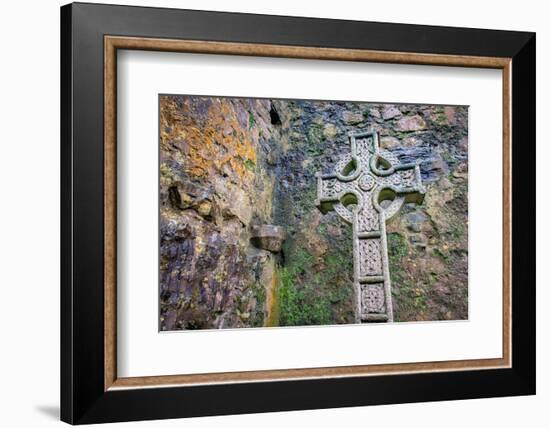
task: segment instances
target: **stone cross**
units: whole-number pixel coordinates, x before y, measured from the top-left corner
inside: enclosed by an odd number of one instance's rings
[[[317,195],[316,204],[324,214],[333,209],[347,222],[351,224],[353,229],[354,285],[356,299],[356,306],[355,310],[356,322],[376,322],[393,321],[392,299],[386,235],[386,221],[398,213],[404,202],[422,203],[425,192],[421,179],[419,163],[400,164],[393,153],[379,149],[379,140],[377,131],[357,134],[348,134],[352,152],[340,156],[333,173],[325,174],[317,173]]]

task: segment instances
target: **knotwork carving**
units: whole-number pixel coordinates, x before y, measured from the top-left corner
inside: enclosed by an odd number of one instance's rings
[[[388,264],[385,222],[396,214],[405,202],[422,203],[425,191],[421,180],[419,163],[400,164],[394,154],[379,148],[377,132],[371,132],[349,135],[351,151],[342,155],[336,164],[333,172],[326,174],[317,173],[317,197],[316,204],[324,213],[334,209],[341,218],[353,226],[354,283],[357,298],[356,321],[393,321],[390,274]]]
[[[364,317],[371,313],[378,314],[385,312],[385,302],[384,283],[378,283],[376,284],[363,284],[361,287],[361,295],[363,311],[362,312],[362,316]]]

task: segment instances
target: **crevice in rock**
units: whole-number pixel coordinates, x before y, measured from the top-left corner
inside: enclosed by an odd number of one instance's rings
[[[273,104],[272,103],[270,109],[269,113],[272,125],[281,125],[282,123],[279,114],[275,108]]]
[[[177,209],[181,209],[181,197],[176,185],[168,187],[168,195],[170,203],[172,207]]]

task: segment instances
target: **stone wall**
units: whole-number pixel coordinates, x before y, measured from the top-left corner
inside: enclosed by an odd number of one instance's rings
[[[468,149],[467,130],[468,116],[466,107],[340,103],[305,101],[274,101],[283,113],[283,125],[288,131],[276,189],[275,222],[286,225],[291,233],[285,248],[285,266],[282,277],[288,279],[288,284],[283,283],[282,292],[286,293],[286,285],[290,284],[288,302],[282,301],[282,324],[339,323],[353,322],[353,309],[351,243],[351,228],[333,212],[323,215],[312,206],[316,191],[315,172],[332,172],[340,153],[350,151],[347,133],[373,129],[379,132],[381,148],[394,152],[402,163],[420,161],[422,180],[427,190],[423,205],[409,204],[388,224],[389,256],[396,321],[455,319],[467,319],[467,159]]]
[[[330,172],[341,153],[349,150],[347,132],[373,129],[379,132],[382,147],[395,153],[402,162],[420,160],[422,177],[427,191],[423,205],[408,204],[388,225],[389,253],[396,321],[467,319],[467,107],[461,107],[276,100],[264,100],[163,96],[161,100],[160,131],[160,248],[161,329],[180,329],[354,323],[353,269],[351,228],[334,213],[322,214],[314,205],[316,194],[315,172]],[[275,253],[256,248],[251,241],[252,226],[261,224],[283,225],[288,235],[282,251]]]

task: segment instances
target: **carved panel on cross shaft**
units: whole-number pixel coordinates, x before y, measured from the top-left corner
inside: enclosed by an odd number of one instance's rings
[[[357,219],[359,232],[365,232],[376,231],[380,230],[379,217],[378,213],[374,208],[372,204],[372,194],[368,192],[363,198],[363,205],[361,210],[359,211]]]
[[[384,283],[377,283],[375,284],[363,284],[361,287],[361,296],[362,310],[363,314],[372,313],[385,313],[385,300]]]
[[[381,244],[380,239],[361,239],[359,242],[359,252],[360,274],[362,276],[382,275],[382,265]]]
[[[357,156],[367,164],[370,157],[373,152],[374,154],[374,143],[372,137],[366,137],[364,138],[360,138],[356,139],[356,148]]]
[[[378,184],[382,186],[408,187],[413,187],[416,185],[416,181],[415,172],[413,168],[408,170],[400,170],[396,172],[390,176],[386,177],[380,177],[378,180]]]
[[[342,184],[337,178],[333,178],[331,179],[327,179],[323,180],[322,185],[322,191],[325,198],[329,199],[333,199],[337,197],[341,193],[343,189]]]

